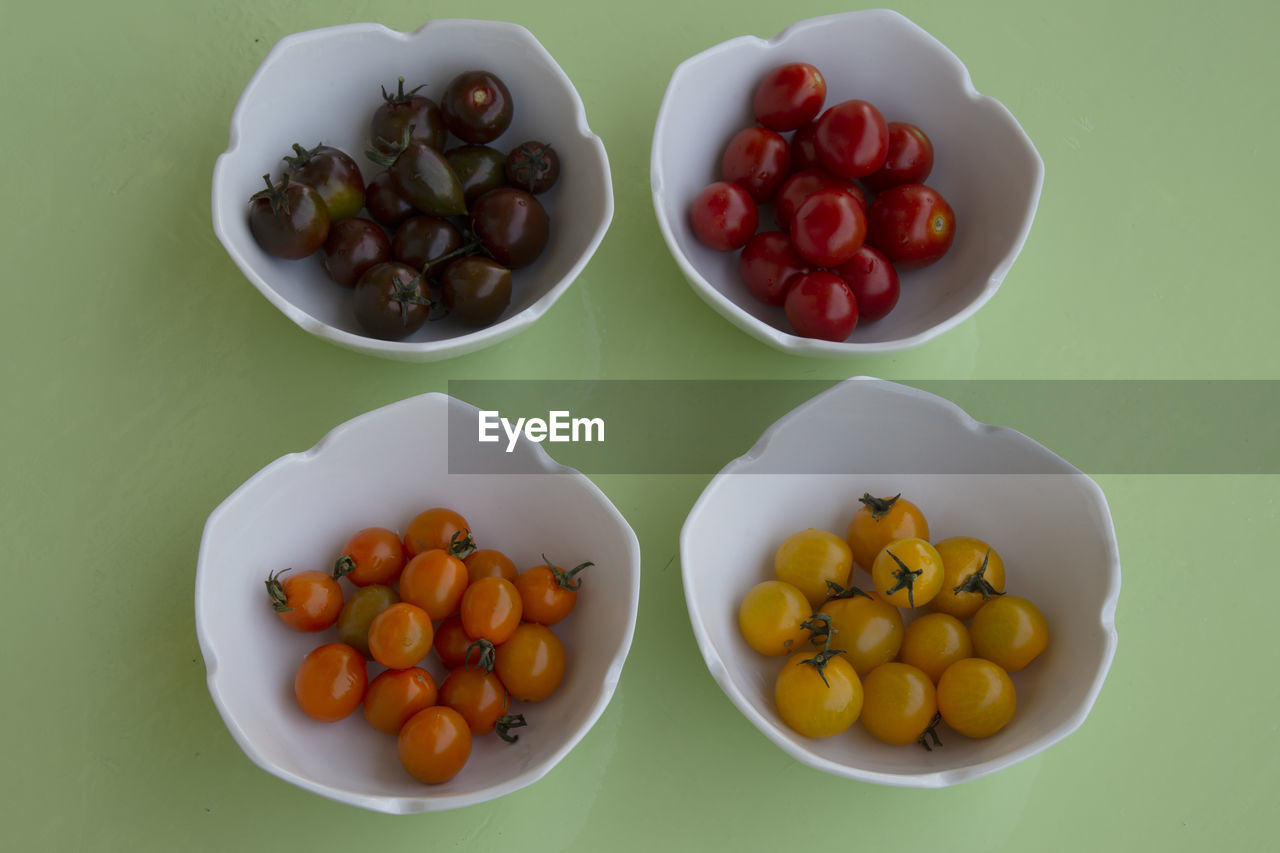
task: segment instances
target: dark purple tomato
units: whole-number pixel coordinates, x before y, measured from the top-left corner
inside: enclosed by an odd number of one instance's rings
[[[431,304],[426,279],[412,268],[395,262],[388,262],[372,266],[362,275],[356,286],[353,298],[354,313],[359,324],[370,336],[386,340],[400,340],[411,334],[422,326],[427,319]]]
[[[441,276],[441,295],[449,316],[469,325],[483,326],[491,324],[503,313],[509,304],[511,293],[511,271],[491,259],[480,256],[470,256],[456,259],[448,263]]]
[[[505,171],[505,157],[499,150],[483,145],[463,145],[451,149],[445,152],[445,158],[457,176],[463,188],[465,204],[470,205],[483,194],[506,184]]]
[[[287,165],[286,171],[293,181],[313,187],[325,202],[331,223],[356,216],[364,205],[365,184],[358,165],[350,156],[338,149],[320,144],[309,150],[296,143],[292,146],[296,156],[283,158]]]
[[[323,246],[329,232],[329,218],[327,208],[319,193],[312,187],[301,183],[291,183],[287,174],[277,186],[272,184],[269,175],[263,175],[267,187],[251,196],[249,224],[252,235],[263,250],[274,256],[289,259],[299,259],[312,254]]]
[[[407,218],[415,213],[414,207],[394,188],[389,171],[382,171],[375,175],[366,188],[365,205],[373,219],[389,228],[394,228]]]
[[[405,149],[398,154],[389,168],[392,184],[398,193],[421,213],[439,216],[461,215],[467,212],[462,185],[446,159],[438,150],[420,141],[411,141]]]
[[[334,281],[346,287],[354,287],[364,272],[374,265],[391,260],[391,243],[383,229],[376,223],[366,218],[354,217],[331,224],[323,250],[323,263],[327,272]]]
[[[544,208],[532,194],[520,189],[505,187],[491,191],[478,199],[472,207],[470,219],[472,231],[492,257],[500,264],[510,269],[522,268],[534,262],[546,246],[549,236],[549,218]]]
[[[446,128],[462,141],[474,144],[485,144],[499,137],[511,123],[513,112],[512,96],[503,81],[489,71],[473,70],[458,75],[447,86],[441,101],[441,108]]]
[[[900,291],[899,277],[894,267],[883,253],[864,243],[851,259],[831,270],[843,278],[852,291],[857,302],[860,321],[869,322],[877,320],[888,314],[897,304]]]
[[[404,78],[400,77],[396,94],[390,94],[382,87],[383,104],[378,107],[372,118],[370,128],[374,148],[387,152],[404,143],[406,129],[412,125],[411,138],[425,143],[438,150],[443,148],[446,138],[446,132],[441,112],[436,103],[425,96],[416,94],[423,86],[418,86],[406,93],[404,89]]]
[[[505,171],[507,182],[511,185],[536,195],[547,191],[557,182],[560,171],[559,155],[550,145],[536,141],[527,141],[513,149],[506,158]]]
[[[797,276],[810,272],[814,268],[796,252],[787,234],[780,231],[763,231],[754,235],[743,248],[739,261],[740,275],[749,292],[766,304],[773,305],[783,305],[788,288]]]
[[[420,271],[425,271],[428,265],[461,248],[463,244],[462,238],[457,228],[447,220],[439,217],[417,215],[406,219],[396,230],[391,240],[391,255],[397,261]]]

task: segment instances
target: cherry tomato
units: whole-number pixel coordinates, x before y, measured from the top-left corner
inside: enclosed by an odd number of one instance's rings
[[[783,183],[774,199],[774,212],[779,225],[788,229],[796,211],[814,192],[823,189],[841,189],[851,194],[865,210],[866,202],[863,192],[855,183],[839,177],[819,168],[808,168],[792,173]]]
[[[391,260],[391,244],[382,228],[371,220],[359,217],[352,217],[332,224],[323,247],[323,264],[326,271],[334,281],[346,287],[354,287],[362,275],[373,266]]]
[[[850,663],[859,676],[863,676],[879,665],[892,660],[898,655],[904,636],[903,618],[897,608],[876,596],[854,594],[831,599],[819,607],[818,614],[827,616],[831,647],[839,650]]]
[[[550,221],[546,210],[534,195],[515,187],[500,187],[483,194],[470,208],[470,223],[472,231],[496,263],[508,269],[519,269],[532,264],[541,254],[548,243],[550,232]]]
[[[295,630],[303,632],[314,632],[324,630],[335,623],[343,606],[343,596],[341,588],[331,576],[318,570],[309,570],[281,578],[286,573],[269,573],[266,586],[273,608],[282,622]]]
[[[543,555],[544,564],[533,567],[519,574],[514,583],[521,597],[523,620],[549,626],[558,623],[570,613],[576,604],[581,581],[576,575],[595,564],[585,561],[569,571],[550,563]]]
[[[484,145],[461,145],[445,151],[445,157],[458,177],[464,191],[464,201],[469,207],[481,196],[491,190],[507,185],[505,170],[507,156],[497,149]]]
[[[511,271],[490,258],[479,256],[469,256],[452,259],[440,275],[439,280],[443,302],[449,317],[458,322],[473,326],[486,326],[497,320],[510,304],[512,285]]]
[[[929,540],[929,530],[927,521],[917,505],[899,495],[881,499],[865,493],[859,501],[862,505],[853,515],[846,529],[846,539],[850,545],[855,563],[866,571],[870,571],[875,558],[886,544],[899,539],[914,538]]]
[[[406,135],[391,153],[383,155],[372,151],[366,153],[377,163],[387,166],[391,183],[397,193],[421,213],[438,216],[464,215],[467,211],[463,186],[442,153],[422,140],[408,138],[408,127]]]
[[[357,649],[365,656],[370,656],[368,644],[369,629],[374,618],[383,610],[401,599],[393,588],[379,584],[372,584],[357,589],[344,603],[337,621],[337,628],[339,639]]]
[[[777,580],[767,580],[752,587],[744,597],[739,607],[738,624],[743,637],[752,648],[761,654],[776,656],[794,653],[811,634],[805,623],[813,614],[812,606],[802,592],[792,584]]]
[[[872,322],[886,316],[897,304],[900,293],[899,277],[894,267],[884,255],[876,249],[864,243],[849,260],[833,269],[850,286],[858,305],[859,322]]]
[[[1016,709],[1016,691],[1007,673],[995,663],[981,658],[966,658],[953,663],[940,677],[937,687],[938,708],[943,720],[958,732],[972,738],[984,738],[996,733],[1010,721]]]
[[[396,94],[391,94],[382,86],[383,103],[374,112],[370,125],[370,136],[376,149],[389,152],[403,138],[406,128],[412,127],[412,138],[423,142],[438,150],[442,150],[446,140],[446,131],[438,105],[428,97],[416,93],[426,85],[420,85],[405,93],[404,88],[404,78],[398,78]]]
[[[878,193],[897,185],[911,183],[923,184],[932,170],[934,158],[934,147],[926,134],[915,125],[904,122],[889,122],[887,126],[888,132],[888,152],[884,163],[878,170],[863,178],[863,183],[872,191]]]
[[[851,571],[852,559],[847,543],[835,534],[816,528],[808,528],[789,535],[781,544],[774,554],[774,569],[777,579],[797,587],[812,606],[820,606],[826,599],[830,590],[829,581],[843,587],[848,583]]]
[[[476,640],[484,639],[496,646],[506,642],[519,625],[522,614],[522,602],[519,592],[513,583],[502,578],[492,577],[481,579],[469,585],[463,595],[460,612],[462,624],[467,635]]]
[[[396,262],[387,262],[374,265],[366,270],[357,282],[352,302],[355,318],[366,334],[384,340],[400,340],[418,330],[426,322],[431,304],[427,280],[412,268]]]
[[[398,225],[390,241],[391,255],[396,261],[422,271],[443,257],[460,249],[463,244],[462,236],[456,227],[446,219],[440,217],[415,215],[409,217]],[[427,274],[434,276],[436,271],[433,267]]]
[[[969,619],[990,599],[1003,593],[1005,586],[1005,568],[1000,555],[984,541],[971,537],[952,537],[936,543],[935,547],[943,560],[944,568],[943,589],[930,603],[930,609],[949,614],[961,620]]]
[[[821,162],[817,154],[816,141],[817,122],[809,122],[796,130],[791,139],[791,164],[794,171],[812,168],[821,168]]]
[[[970,628],[975,654],[997,664],[1007,672],[1018,672],[1040,655],[1048,645],[1049,635],[1047,623],[1039,608],[1027,599],[1011,595],[991,600],[982,606],[973,617]]]
[[[867,241],[886,255],[893,263],[902,267],[919,267],[931,264],[943,257],[953,243],[956,230],[955,214],[948,202],[936,190],[921,184],[905,184],[890,188],[877,196],[867,214]]]
[[[802,736],[817,738],[828,737],[844,732],[858,719],[863,703],[863,690],[857,675],[847,660],[840,656],[830,656],[825,652],[801,652],[790,657],[775,681],[775,702],[779,715],[785,724]]]
[[[778,133],[763,127],[754,126],[742,129],[731,139],[722,156],[721,163],[721,178],[744,187],[758,204],[770,201],[790,170],[790,149],[787,140]]]
[[[472,743],[472,735],[465,719],[455,709],[435,704],[418,712],[401,727],[398,738],[398,756],[403,766],[413,777],[426,784],[437,784],[445,782],[457,775],[469,759]]]
[[[867,221],[863,206],[853,195],[842,188],[817,189],[803,201],[792,216],[789,228],[791,240],[797,252],[806,260],[818,267],[835,267],[849,260],[863,243],[866,235]]]
[[[462,625],[460,616],[453,615],[444,619],[435,629],[433,647],[444,666],[449,670],[468,663],[468,650],[473,642],[472,638],[468,637]]]
[[[284,158],[287,165],[286,173],[296,182],[313,187],[324,201],[331,225],[354,216],[364,207],[365,184],[357,163],[346,152],[320,143],[312,149],[306,149],[296,142],[292,147],[296,156]]]
[[[812,65],[801,62],[793,62],[774,68],[758,83],[753,95],[752,105],[755,120],[765,127],[775,131],[792,131],[813,120],[821,110],[826,94],[826,81],[820,71]]]
[[[388,734],[396,735],[411,716],[423,709],[436,704],[438,691],[435,682],[430,673],[419,667],[397,670],[389,669],[382,672],[369,683],[364,699],[364,713],[367,720],[375,729]]]
[[[499,137],[510,125],[513,115],[513,102],[510,92],[504,82],[493,73],[481,69],[460,73],[447,84],[441,100],[441,109],[446,128],[461,140],[474,144],[485,144]]]
[[[432,647],[434,631],[430,617],[425,610],[407,602],[402,601],[389,606],[377,615],[370,624],[368,644],[371,655],[377,662],[390,669],[407,669],[414,666],[425,657]]]
[[[295,696],[302,710],[313,719],[323,722],[333,722],[343,719],[358,707],[364,696],[367,684],[367,671],[364,658],[357,650],[343,643],[328,643],[315,648],[303,659],[295,676],[294,687]]]
[[[926,674],[914,666],[899,662],[888,662],[877,667],[863,678],[864,701],[860,719],[868,732],[881,741],[895,745],[904,745],[919,742],[937,713],[937,698],[934,684]]]
[[[457,611],[469,581],[467,569],[461,560],[444,550],[434,549],[419,553],[410,560],[400,576],[399,593],[402,600],[418,606],[427,612],[432,620],[441,620]]]
[[[395,189],[389,172],[384,170],[376,174],[370,181],[366,188],[365,204],[368,211],[374,220],[389,228],[395,228],[402,222],[416,213],[416,209]]]
[[[503,552],[493,549],[478,549],[465,557],[463,561],[467,569],[470,582],[474,582],[480,578],[493,576],[502,577],[513,582],[518,574],[515,564]]]
[[[759,216],[756,203],[744,188],[731,182],[721,181],[711,184],[698,193],[690,207],[690,222],[696,238],[705,245],[719,251],[727,251],[743,247],[755,232],[759,222]]]
[[[876,589],[887,602],[896,606],[913,608],[927,604],[941,589],[943,573],[942,560],[931,544],[925,540],[916,538],[893,541],[883,549],[873,562],[871,574]]]
[[[327,238],[330,225],[329,215],[323,200],[315,189],[302,183],[292,183],[286,174],[279,185],[273,185],[268,175],[263,175],[267,188],[252,195],[250,201],[249,226],[254,239],[264,251],[274,256],[287,259],[303,258],[321,249]]]
[[[342,548],[333,573],[335,578],[346,577],[353,585],[362,586],[373,584],[389,585],[395,583],[406,563],[406,556],[400,536],[394,531],[379,527],[369,527],[356,532]]]
[[[945,613],[936,612],[920,616],[907,626],[902,641],[900,656],[901,661],[918,668],[936,682],[944,671],[955,661],[973,656],[973,645],[968,628],[957,618]]]
[[[472,735],[482,735],[494,731],[498,722],[507,712],[509,705],[508,693],[498,676],[482,668],[470,668],[459,666],[450,670],[440,687],[440,703],[457,711],[465,719]]]
[[[411,520],[405,531],[404,543],[410,557],[415,556],[424,551],[436,549],[450,551],[460,557],[466,556],[458,551],[471,549],[471,531],[464,517],[452,509],[435,506],[420,513]]]
[[[784,311],[794,332],[803,337],[832,341],[844,341],[856,326],[858,317],[857,303],[852,291],[840,276],[823,269],[796,276],[784,299]]]
[[[510,151],[503,163],[504,175],[507,183],[536,195],[547,191],[557,182],[560,171],[559,156],[551,145],[531,140],[521,144]]]
[[[519,625],[507,641],[496,647],[493,670],[514,699],[532,702],[543,701],[553,693],[563,680],[566,668],[566,654],[562,643],[555,633],[544,625],[526,622]]]
[[[875,172],[883,165],[888,153],[889,137],[887,124],[879,111],[867,101],[854,99],[842,102],[827,109],[817,120],[814,134],[815,148],[823,167],[840,176],[852,179],[860,178]]]
[[[764,231],[754,235],[742,250],[739,261],[740,275],[748,291],[763,302],[772,305],[783,305],[788,287],[796,277],[810,271],[813,267],[796,253],[788,235],[779,231]]]

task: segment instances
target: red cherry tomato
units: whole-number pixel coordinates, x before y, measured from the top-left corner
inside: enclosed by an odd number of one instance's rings
[[[781,183],[790,171],[790,148],[786,139],[773,130],[752,126],[739,131],[730,141],[721,158],[721,177],[746,189],[757,203],[765,203],[772,199]]]
[[[781,226],[788,227],[795,212],[808,197],[820,189],[842,189],[854,196],[865,209],[866,205],[865,195],[857,185],[851,181],[839,177],[819,168],[808,168],[793,173],[784,181],[774,198],[775,217]]]
[[[848,337],[856,325],[858,317],[858,307],[852,291],[842,278],[829,271],[821,270],[799,276],[788,292],[784,304],[784,310],[793,329],[800,336],[832,341],[841,341]]]
[[[707,186],[696,196],[690,208],[691,225],[698,240],[708,247],[721,251],[728,251],[742,247],[756,231],[759,219],[756,203],[746,189],[732,182],[722,181]]]
[[[816,122],[809,122],[796,130],[791,139],[791,162],[793,171],[811,168],[821,168],[821,163],[818,157],[816,145]]]
[[[890,312],[897,303],[900,291],[898,274],[887,258],[878,250],[864,243],[850,260],[832,270],[843,278],[852,290],[857,301],[860,321],[869,322],[882,318]]]
[[[813,192],[795,212],[790,224],[791,242],[802,258],[819,267],[833,267],[848,261],[863,243],[866,235],[867,221],[861,204],[849,193],[842,189],[830,188]]]
[[[950,205],[936,190],[921,184],[907,184],[891,188],[878,195],[868,211],[867,241],[882,252],[893,263],[901,267],[920,267],[936,262],[944,255],[953,243],[956,229],[955,215]]]
[[[788,235],[780,231],[765,231],[754,235],[741,252],[739,265],[741,277],[748,291],[763,302],[770,305],[782,305],[789,285],[797,275],[810,271],[811,267],[795,250]]]
[[[753,111],[756,121],[768,128],[777,131],[791,131],[814,119],[821,110],[826,94],[826,82],[820,71],[812,65],[801,62],[793,62],[778,67],[769,72],[758,84],[753,96]]]
[[[370,527],[359,531],[351,537],[343,547],[334,568],[334,578],[345,576],[353,584],[360,587],[374,584],[390,585],[395,583],[406,562],[406,555],[400,536],[394,531],[379,527]]]
[[[904,122],[889,122],[887,126],[889,135],[888,153],[884,164],[875,172],[865,177],[863,181],[870,190],[879,193],[893,186],[911,183],[924,183],[932,169],[934,158],[933,146],[927,135],[915,125]]]
[[[888,153],[888,125],[879,111],[867,101],[854,99],[831,106],[818,120],[815,135],[815,144],[818,156],[824,168],[840,176],[852,179],[872,174],[882,166]]]

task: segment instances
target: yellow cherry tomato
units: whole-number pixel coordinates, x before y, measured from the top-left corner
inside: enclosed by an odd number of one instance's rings
[[[943,613],[929,613],[919,617],[906,627],[899,656],[902,662],[909,664],[921,670],[935,683],[949,666],[958,660],[973,656],[973,645],[968,627],[956,617]]]
[[[883,548],[873,561],[871,573],[875,589],[889,603],[899,607],[918,607],[929,603],[942,588],[943,576],[943,562],[936,549],[924,539],[910,538],[893,542]]]
[[[898,609],[877,597],[854,595],[850,597],[833,599],[822,605],[818,613],[828,615],[832,648],[840,650],[842,655],[847,658],[859,676],[863,676],[879,665],[892,660],[898,655],[904,637],[904,622]]]
[[[1010,721],[1016,708],[1016,694],[1014,686],[1006,671],[993,662],[979,658],[966,658],[951,665],[940,678],[937,687],[937,702],[942,719],[957,732],[973,738],[984,738],[996,733]]]
[[[802,736],[817,738],[829,737],[846,731],[858,718],[863,702],[862,686],[857,675],[847,660],[839,656],[828,656],[825,652],[816,651],[794,654],[785,664],[775,683],[775,703],[779,714],[785,724]]]
[[[924,515],[915,504],[899,495],[888,498],[878,498],[866,493],[859,501],[862,505],[852,517],[846,529],[846,539],[851,549],[854,562],[869,573],[878,553],[892,541],[910,538],[929,539],[929,528]]]
[[[751,588],[741,602],[738,616],[740,632],[751,647],[762,654],[774,656],[797,652],[811,633],[803,624],[812,614],[812,607],[801,591],[791,584],[776,580],[767,580]]]
[[[779,547],[775,555],[774,566],[777,579],[797,586],[814,607],[820,606],[829,594],[828,580],[842,587],[848,584],[852,569],[852,554],[846,541],[826,530],[809,528],[788,536]]]
[[[1009,673],[1021,670],[1044,651],[1048,644],[1049,634],[1047,623],[1041,611],[1029,600],[1015,596],[1006,596],[988,601],[974,616],[970,628],[975,654],[999,665]]]
[[[877,667],[867,674],[863,682],[864,701],[860,719],[869,733],[886,744],[903,745],[919,742],[937,714],[937,698],[933,682],[923,671],[906,663],[890,662]]]
[[[936,543],[935,548],[943,560],[944,574],[941,592],[929,603],[931,609],[965,620],[970,619],[985,602],[1005,591],[1005,568],[1000,555],[984,541],[970,537],[952,537]]]

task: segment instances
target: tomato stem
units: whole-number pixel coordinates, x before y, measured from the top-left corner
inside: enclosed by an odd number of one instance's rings
[[[353,558],[344,554],[338,558],[333,569],[332,576],[335,581],[350,573],[356,568],[356,564]]]
[[[295,143],[291,145],[295,153],[294,157],[286,156],[282,158],[290,169],[294,172],[307,164],[313,159],[323,146],[323,143],[319,143],[314,148],[309,150],[304,148],[299,143]]]
[[[416,277],[405,284],[398,275],[394,275],[391,282],[393,289],[391,300],[397,302],[400,306],[402,324],[407,326],[409,322],[408,313],[410,304],[425,306],[429,308],[432,304],[430,299],[418,295],[418,289],[416,285],[420,278]]]
[[[990,600],[992,595],[1003,595],[1004,593],[996,590],[985,578],[985,574],[988,564],[990,549],[988,549],[978,570],[968,577],[952,590],[956,593],[967,592],[980,593],[984,601]]]
[[[287,612],[293,610],[288,604],[280,579],[283,574],[292,568],[288,568],[279,572],[269,572],[268,578],[265,583],[272,603],[273,610],[277,613]]]
[[[274,185],[270,179],[269,174],[264,174],[263,178],[266,185],[266,189],[258,191],[249,197],[251,202],[264,198],[270,201],[273,215],[277,217],[283,212],[287,216],[290,212],[290,204],[286,193],[289,183],[289,175],[285,173],[279,185]]]
[[[493,672],[496,648],[491,641],[482,638],[473,642],[467,647],[464,657],[464,668],[469,669],[473,668],[471,661],[473,649],[480,648],[479,656],[475,668],[483,669],[487,673]]]
[[[463,559],[473,553],[476,549],[476,544],[472,535],[469,530],[458,530],[452,535],[447,552],[451,555],[459,559]]]
[[[807,629],[811,632],[810,642],[814,645],[824,645],[829,641],[829,637],[832,632],[831,625],[831,616],[826,613],[816,613],[801,623],[801,627]]]
[[[816,629],[811,624],[826,626],[822,634],[823,640],[823,649],[812,658],[801,661],[802,664],[813,666],[817,671],[825,684],[830,687],[829,683],[825,675],[825,666],[836,655],[841,654],[845,650],[834,650],[830,648],[833,632],[830,626],[830,614],[819,613],[802,623],[802,627],[808,627],[812,632]],[[816,632],[811,640],[816,640],[818,636]]]
[[[586,569],[595,566],[593,562],[587,561],[580,564],[571,570],[565,571],[549,560],[543,553],[542,556],[543,561],[551,570],[558,586],[566,590],[575,591],[581,587],[581,579],[575,576]]]
[[[893,507],[897,500],[901,497],[900,493],[890,498],[878,498],[873,496],[869,493],[865,493],[858,501],[865,505],[871,512],[872,518],[877,521],[884,517]]]
[[[413,88],[407,94],[404,90],[405,77],[398,77],[397,92],[393,95],[387,92],[385,86],[380,86],[384,100],[389,104],[398,105],[409,102],[415,93],[424,88],[426,84],[421,84]]]
[[[870,595],[856,586],[852,585],[846,588],[831,580],[827,580],[826,583],[829,590],[826,600],[827,602],[837,600],[851,598],[859,595],[871,599]]]
[[[928,751],[932,751],[933,747],[943,745],[937,733],[936,728],[941,722],[942,718],[940,713],[935,713],[928,725],[916,742]],[[932,740],[932,745],[928,741]]]
[[[897,582],[883,593],[887,596],[903,588],[907,589],[909,606],[914,608],[913,591],[915,579],[923,574],[923,570],[911,570],[894,554],[886,548],[886,552],[900,567],[892,573]]]
[[[401,140],[388,140],[381,137],[376,138],[373,146],[366,150],[366,156],[372,161],[384,167],[390,167],[409,146],[415,125],[409,124],[403,130]]]
[[[509,734],[509,729],[523,727],[528,725],[522,713],[512,715],[504,715],[497,720],[495,726],[495,730],[499,737],[507,743],[514,743],[518,740],[518,736]]]

